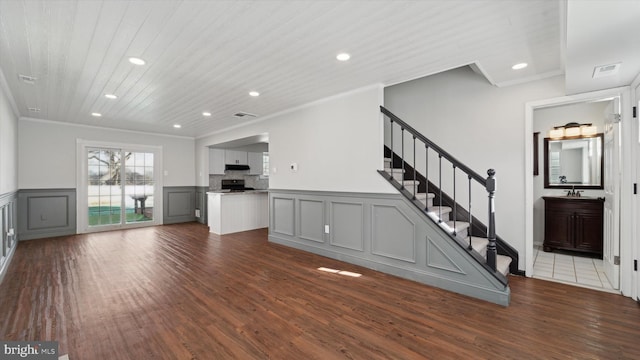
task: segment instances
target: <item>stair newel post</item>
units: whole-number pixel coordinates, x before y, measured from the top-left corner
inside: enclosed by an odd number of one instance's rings
[[[469,243],[468,249],[471,250],[472,248],[472,218],[473,220],[472,211],[471,193],[472,181],[471,183],[472,178],[471,175],[468,175],[468,202],[469,224],[469,229],[468,233]]]
[[[393,179],[393,168],[394,170],[393,161],[394,154],[393,147],[393,122],[394,122],[392,118],[390,118],[390,156],[391,160],[390,165],[390,176],[392,181]]]
[[[413,178],[415,180],[413,181],[417,180],[417,174],[416,167],[417,169],[416,150],[416,137],[414,134],[413,139],[413,167],[414,171]],[[414,181],[413,196],[413,200],[414,199],[416,198],[416,190],[417,186]]]
[[[486,173],[489,175],[486,181],[486,189],[488,193],[488,204],[489,218],[487,232],[488,241],[487,250],[487,263],[491,269],[496,270],[496,260],[497,256],[495,222],[495,208],[494,199],[496,187],[495,170],[490,168]]]
[[[438,185],[439,191],[439,204],[440,210],[442,207],[442,156],[443,155],[439,154],[439,181]],[[442,222],[442,218],[441,213],[438,220],[439,224],[440,223]]]
[[[404,127],[401,127],[401,157],[402,165],[401,167],[402,171],[401,180],[402,178],[401,185],[402,183],[402,188],[404,188],[404,177],[405,163],[404,144]]]

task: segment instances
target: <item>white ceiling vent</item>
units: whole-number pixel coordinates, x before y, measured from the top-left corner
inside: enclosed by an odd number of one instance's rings
[[[257,115],[245,112],[237,112],[239,113],[235,113],[233,116],[238,118],[253,117],[257,117]]]
[[[30,112],[38,113],[42,110],[39,108],[28,108],[29,113]]]
[[[33,85],[37,80],[37,78],[36,77],[28,76],[29,75],[18,74],[18,77],[24,82],[28,84]]]
[[[615,64],[611,64],[599,66],[594,67],[593,77],[594,79],[597,78],[609,76],[614,75],[618,73],[621,65],[621,63],[617,63]]]

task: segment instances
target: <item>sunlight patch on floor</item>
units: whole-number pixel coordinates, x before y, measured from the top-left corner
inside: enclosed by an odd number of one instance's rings
[[[320,267],[316,270],[319,270],[325,272],[333,273],[346,276],[353,277],[360,277],[363,275],[358,273],[348,271],[340,270],[329,268],[324,267]]]

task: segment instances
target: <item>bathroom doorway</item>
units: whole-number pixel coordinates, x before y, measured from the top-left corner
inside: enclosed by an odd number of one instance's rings
[[[619,101],[625,89],[614,89],[592,93],[570,96],[534,102],[526,104],[525,128],[529,141],[525,149],[527,170],[526,193],[526,209],[525,254],[526,274],[530,277],[538,277],[569,284],[619,292],[620,270],[619,260],[620,250],[620,171],[615,169],[620,169],[620,128],[611,125],[611,120],[616,118],[612,114],[620,113]],[[609,130],[609,137],[619,139],[609,150],[609,157],[604,166],[609,167],[609,177],[605,176],[605,187],[609,185],[609,222],[604,226],[610,237],[603,239],[603,248],[610,251],[602,259],[583,256],[579,253],[556,251],[546,254],[541,247],[544,237],[544,201],[541,196],[563,196],[567,191],[556,189],[544,189],[543,184],[544,164],[540,162],[539,176],[533,176],[533,132],[540,132],[538,138],[541,143],[554,127],[562,126],[569,122],[590,123],[596,124],[598,134]],[[605,198],[605,191],[601,189],[585,189],[581,195],[596,198]],[[538,157],[542,158],[543,147],[538,145]]]

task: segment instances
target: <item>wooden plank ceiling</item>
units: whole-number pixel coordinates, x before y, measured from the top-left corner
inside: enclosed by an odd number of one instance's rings
[[[561,48],[560,1],[163,1],[63,1],[10,0],[0,2],[0,67],[22,117],[195,137],[221,130],[249,120],[233,117],[239,111],[265,116],[342,92],[378,83],[389,85],[477,62],[490,81],[497,85],[504,85],[562,73]],[[134,66],[126,60],[133,56],[145,59],[146,66]],[[340,52],[351,53],[351,61],[339,62],[335,57]],[[510,66],[520,62],[530,63],[528,68],[515,72]],[[38,78],[32,85],[19,79],[20,74]],[[116,100],[104,98],[105,93],[118,95]],[[259,97],[248,96],[252,90],[261,92]],[[91,117],[92,112],[102,113],[102,117]],[[202,111],[210,112],[213,116],[203,117]],[[181,130],[173,128],[174,124],[182,124]]]

